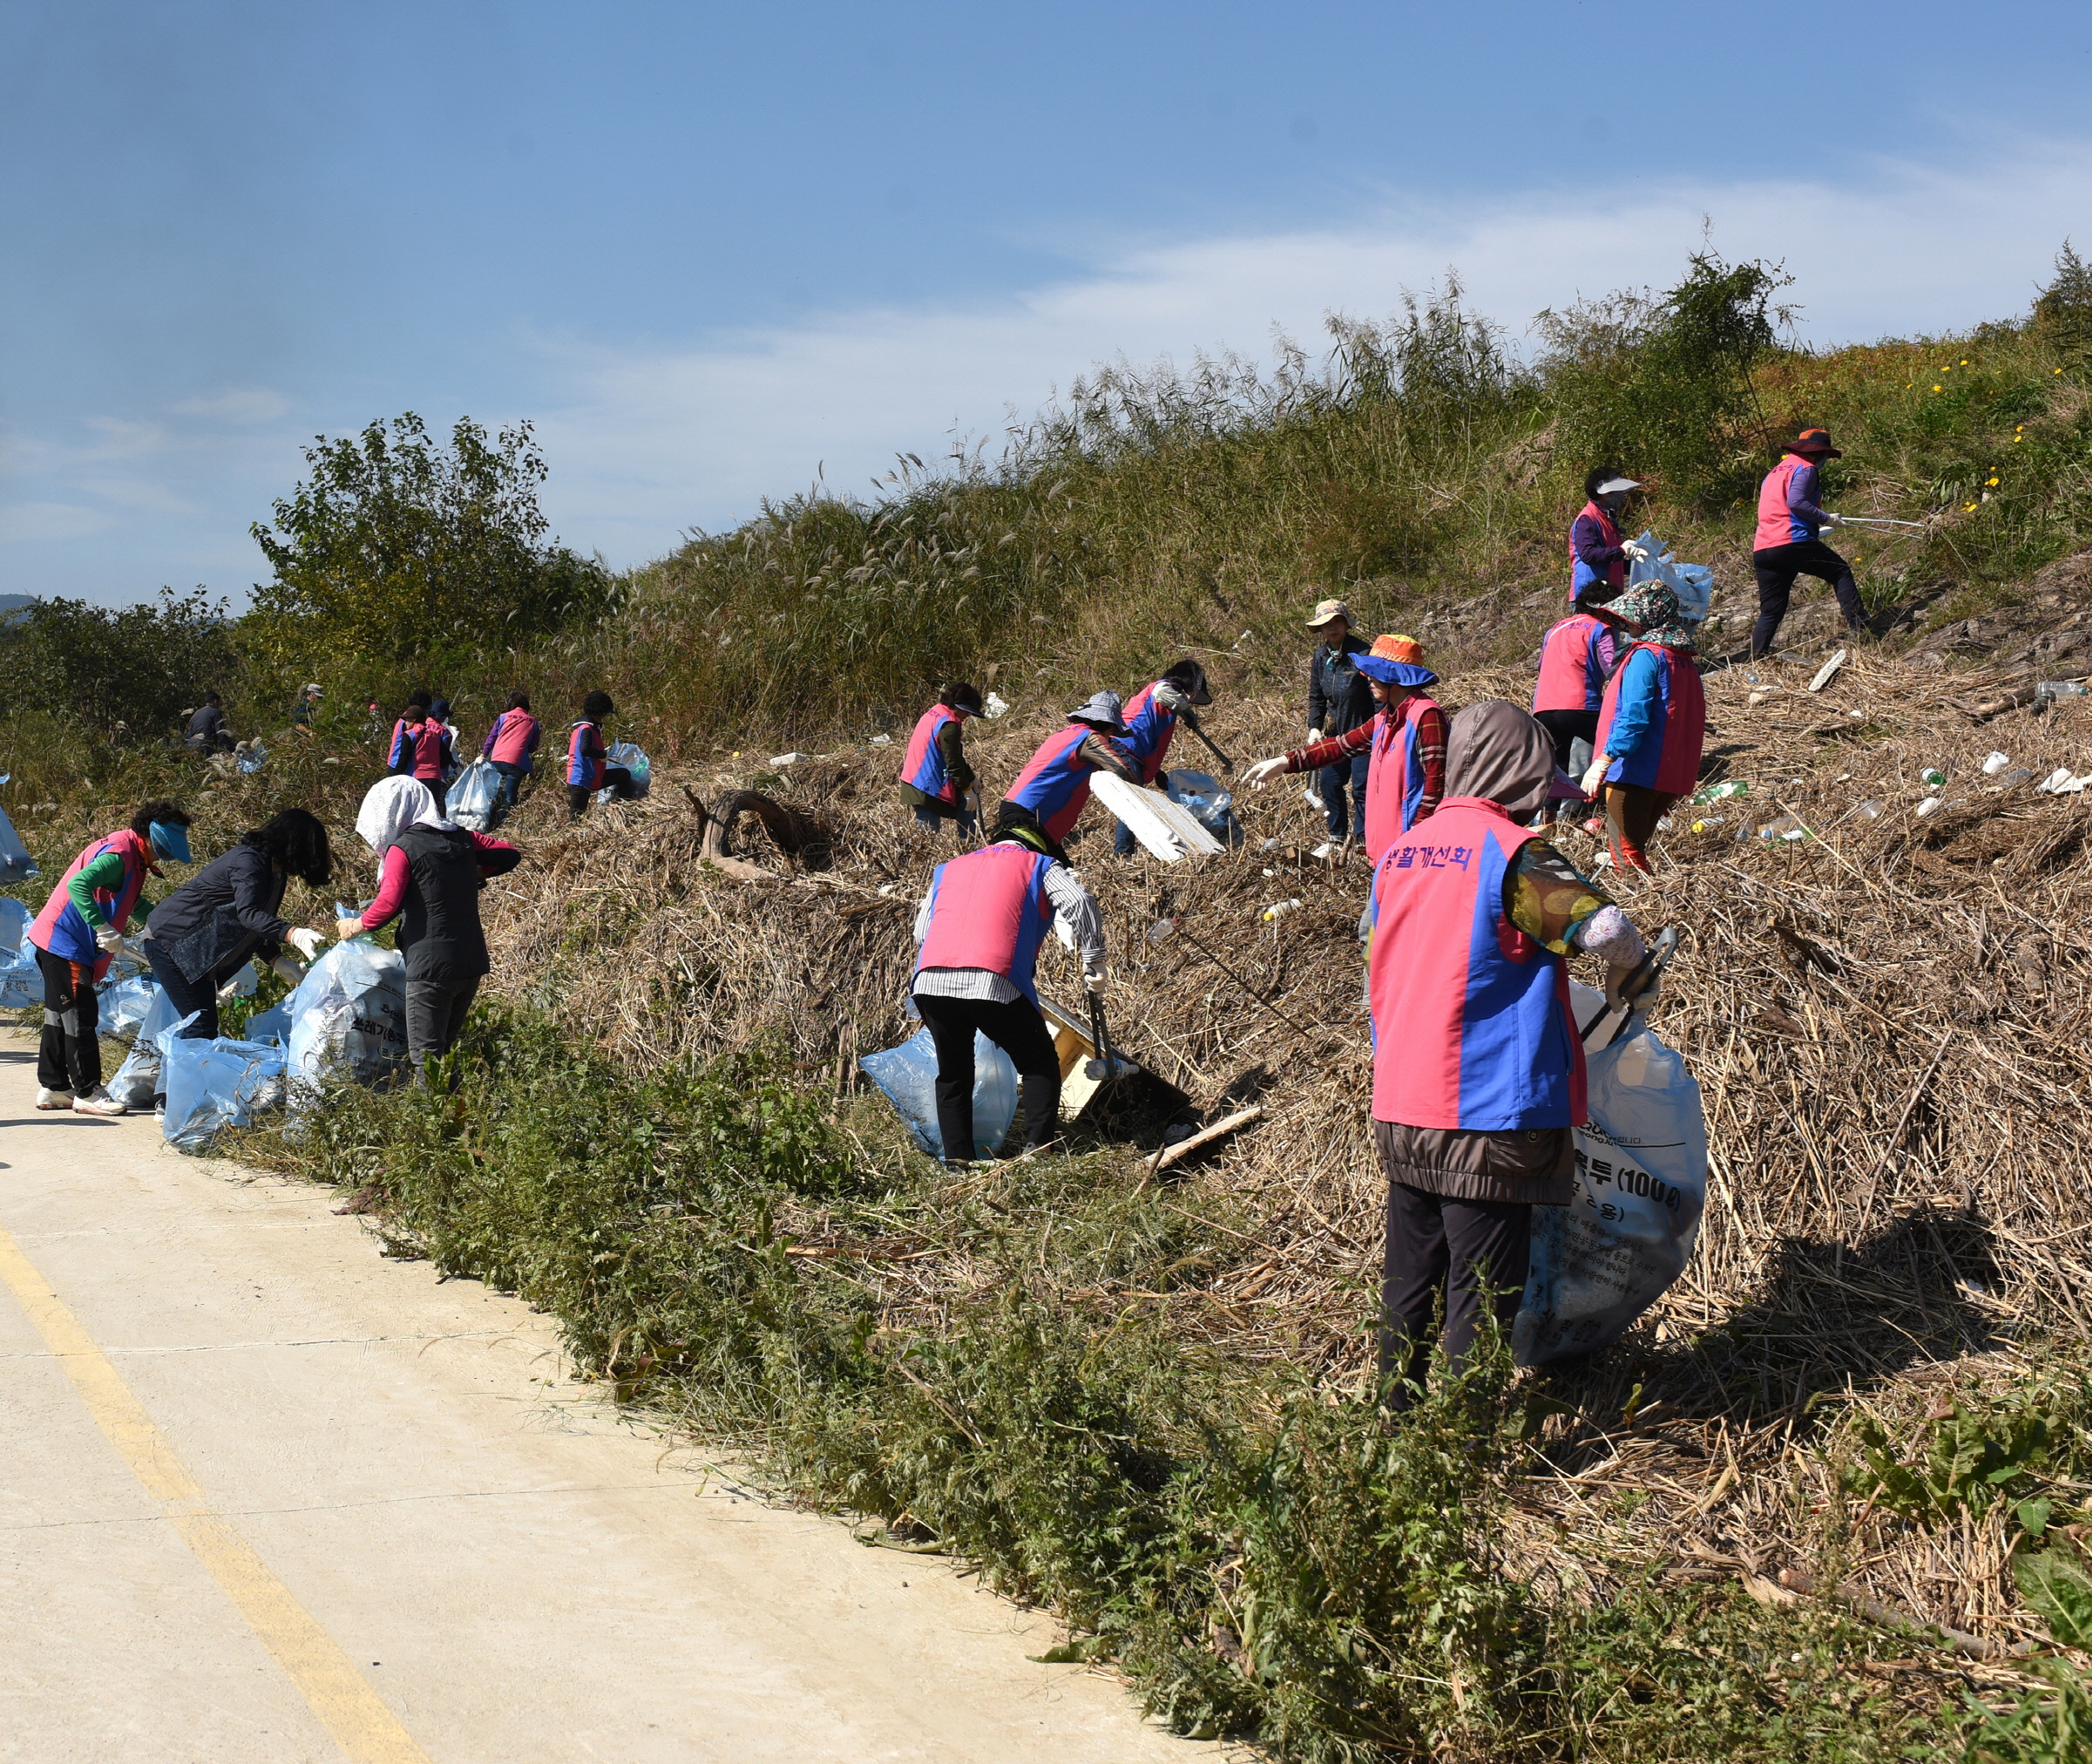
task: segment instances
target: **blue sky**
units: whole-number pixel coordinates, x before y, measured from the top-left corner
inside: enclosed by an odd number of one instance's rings
[[[0,2],[0,588],[122,602],[198,582],[240,599],[262,567],[246,528],[298,478],[303,441],[411,408],[430,422],[535,420],[554,472],[544,500],[564,539],[625,566],[814,481],[862,492],[901,448],[933,457],[954,432],[995,435],[1096,361],[1230,348],[1267,358],[1274,325],[1312,343],[1328,311],[1379,315],[1457,267],[1477,306],[1518,334],[1540,307],[1673,276],[1707,223],[1726,254],[1786,259],[1814,342],[1950,329],[2022,310],[2066,233],[2092,249],[2092,8],[2084,5],[1300,4],[934,5],[143,4]]]

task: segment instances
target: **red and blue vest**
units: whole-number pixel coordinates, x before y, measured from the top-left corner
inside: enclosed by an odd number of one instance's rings
[[[1593,746],[1598,752],[1613,754],[1608,740],[1619,715],[1623,684],[1633,689],[1630,705],[1645,718],[1645,733],[1627,755],[1613,755],[1606,782],[1642,786],[1677,797],[1690,793],[1697,781],[1707,723],[1703,685],[1688,652],[1647,641],[1634,644],[1605,687]],[[1652,657],[1653,668],[1632,668],[1636,656]]]
[[[1572,1024],[1566,962],[1506,918],[1503,905],[1506,874],[1531,834],[1492,801],[1452,797],[1424,824],[1394,843],[1374,872],[1367,982],[1375,1054],[1373,1118],[1419,1128],[1492,1132],[1582,1125],[1587,1121],[1584,1054]]]
[[[1595,522],[1606,547],[1618,547],[1622,540],[1615,522],[1593,501],[1588,502],[1571,526],[1570,555],[1572,568],[1571,603],[1588,587],[1602,582],[1616,588],[1625,586],[1628,575],[1625,558],[1608,560],[1602,575],[1578,555],[1573,539],[1577,523],[1586,519]]]
[[[957,712],[941,702],[932,706],[916,723],[906,751],[900,775],[901,780],[928,797],[958,806],[960,793],[946,770],[945,757],[937,740],[945,723],[958,721]]]
[[[517,765],[526,771],[533,768],[532,754],[540,724],[529,711],[512,709],[500,713],[489,734],[485,750],[487,757],[495,763]]]
[[[1126,705],[1124,719],[1130,734],[1122,743],[1139,768],[1143,784],[1152,785],[1163,771],[1178,720],[1177,713],[1154,700],[1157,682],[1141,689]]]
[[[1532,707],[1533,711],[1600,709],[1608,672],[1606,653],[1609,628],[1588,613],[1578,613],[1555,624],[1545,635]]]
[[[607,767],[607,757],[602,749],[598,725],[584,719],[571,726],[567,784],[594,790],[601,787]]]
[[[1075,824],[1090,793],[1093,764],[1077,756],[1082,743],[1094,730],[1078,723],[1055,733],[1042,743],[1006,795],[1006,799],[1030,810],[1056,844],[1063,840]]]
[[[415,763],[418,735],[422,724],[421,720],[404,715],[396,722],[386,763],[389,771],[411,776]]]
[[[1817,528],[1802,517],[1793,506],[1792,480],[1798,472],[1808,471],[1813,478],[1817,469],[1813,463],[1799,456],[1788,453],[1762,481],[1757,506],[1757,521],[1753,541],[1753,550],[1763,550],[1817,539]],[[1815,502],[1814,482],[1803,485],[1803,501]]]
[[[1369,862],[1375,864],[1392,843],[1415,825],[1424,788],[1424,773],[1417,755],[1417,727],[1424,710],[1439,708],[1430,698],[1418,695],[1406,700],[1400,720],[1390,719],[1385,706],[1375,714],[1369,749],[1364,842]]]
[[[149,842],[127,827],[85,847],[62,876],[27,933],[32,944],[58,958],[83,966],[92,963],[98,982],[105,973],[110,958],[98,948],[93,932],[71,899],[68,885],[73,876],[112,849],[122,853],[125,865],[122,886],[117,891],[96,890],[94,899],[110,924],[120,933],[126,928],[148,872],[154,870]]]
[[[1044,890],[1044,877],[1055,860],[1020,845],[1002,841],[950,860],[935,868],[930,886],[930,922],[919,955],[916,974],[927,968],[986,968],[1008,979],[1036,1007],[1034,972],[1038,947],[1054,917]]]

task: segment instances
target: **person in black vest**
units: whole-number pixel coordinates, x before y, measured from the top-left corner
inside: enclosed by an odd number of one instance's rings
[[[245,834],[230,851],[206,865],[154,907],[146,925],[143,947],[153,973],[180,1016],[198,1015],[183,1037],[211,1040],[219,1034],[219,990],[251,958],[275,966],[294,986],[303,972],[282,952],[287,942],[310,961],[326,940],[322,933],[289,925],[279,913],[289,881],[295,877],[316,888],[331,879],[332,864],[326,827],[309,811],[292,807]]]
[[[476,898],[486,878],[509,872],[521,861],[521,852],[506,842],[462,829],[440,816],[432,793],[419,780],[396,777],[383,779],[368,791],[357,816],[357,832],[380,858],[377,895],[360,915],[340,918],[336,930],[344,940],[402,919],[397,943],[405,960],[408,1041],[418,1085],[426,1083],[426,1062],[453,1046],[490,961]]]

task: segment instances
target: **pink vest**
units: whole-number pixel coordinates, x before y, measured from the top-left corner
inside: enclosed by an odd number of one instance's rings
[[[1596,643],[1606,627],[1590,614],[1578,613],[1557,623],[1545,634],[1532,708],[1533,711],[1598,709],[1603,689],[1603,677],[1597,667]]]
[[[1504,917],[1502,904],[1505,875],[1531,834],[1496,804],[1478,797],[1449,797],[1431,818],[1393,844],[1374,872],[1368,989],[1375,1050],[1373,1118],[1425,1129],[1498,1131],[1580,1125],[1587,1120],[1584,1056],[1571,1014],[1566,963]]]
[[[1395,840],[1415,825],[1423,791],[1423,770],[1417,755],[1417,727],[1425,710],[1439,707],[1421,694],[1406,700],[1400,721],[1391,721],[1385,707],[1376,712],[1372,727],[1365,821],[1365,849],[1369,862],[1375,864]]]
[[[1611,781],[1642,786],[1673,796],[1684,797],[1695,789],[1702,756],[1706,723],[1704,685],[1688,655],[1661,644],[1639,641],[1624,655],[1605,689],[1593,748],[1607,752],[1607,740],[1617,714],[1620,686],[1627,675],[1628,660],[1638,651],[1653,655],[1661,665],[1660,702],[1653,728],[1654,740],[1647,740],[1631,755],[1617,756]]]
[[[98,983],[105,974],[111,958],[98,950],[92,931],[71,899],[68,885],[72,877],[112,848],[123,853],[126,867],[121,891],[98,892],[98,903],[110,923],[120,933],[126,930],[149,870],[153,868],[150,843],[127,826],[84,848],[64,873],[28,931],[32,945],[62,959],[84,965],[92,961]]]
[[[946,770],[941,750],[936,746],[937,736],[946,723],[955,719],[957,714],[941,701],[924,713],[914,726],[903,760],[900,779],[924,794],[956,806],[960,800],[960,791]]]
[[[1762,482],[1757,505],[1757,520],[1753,540],[1753,550],[1769,549],[1797,542],[1792,513],[1788,499],[1789,483],[1797,470],[1809,463],[1795,454],[1785,455]]]
[[[930,889],[931,920],[918,959],[917,972],[932,967],[985,969],[1007,977],[1036,1005],[1033,975],[1038,946],[1053,917],[1044,892],[1044,876],[1055,860],[1020,845],[1001,841],[937,866]]]
[[[531,712],[513,709],[503,712],[498,721],[496,732],[488,756],[493,763],[521,765],[527,763],[530,756],[528,743],[540,726]]]

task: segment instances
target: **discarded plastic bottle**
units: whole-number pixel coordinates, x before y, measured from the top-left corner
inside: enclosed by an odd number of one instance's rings
[[[1935,790],[1944,786],[1946,781],[1944,772],[1936,768],[1927,768],[1921,771],[1919,782],[1929,790]]]
[[[1274,904],[1263,911],[1260,917],[1266,921],[1274,920],[1301,906],[1302,903],[1299,899],[1293,899]]]
[[[2010,756],[2002,751],[1993,750],[1981,763],[1981,769],[1985,775],[1994,777],[2006,770],[2011,764]]]
[[[1767,840],[1785,839],[1799,839],[1807,836],[1807,830],[1799,817],[1790,812],[1758,826],[1756,830],[1758,838]]]
[[[2042,700],[2051,700],[2088,695],[2088,687],[2084,682],[2063,680],[2060,681],[2043,681],[2036,683],[2036,698]]]
[[[1159,944],[1174,934],[1178,927],[1176,919],[1164,918],[1152,922],[1146,929],[1145,935],[1149,942]]]
[[[1870,820],[1880,818],[1883,812],[1882,805],[1876,799],[1865,799],[1856,805],[1853,812],[1858,818]]]
[[[1747,794],[1748,782],[1741,780],[1732,780],[1720,784],[1703,787],[1694,794],[1692,800],[1695,804],[1708,804],[1725,798]]]

